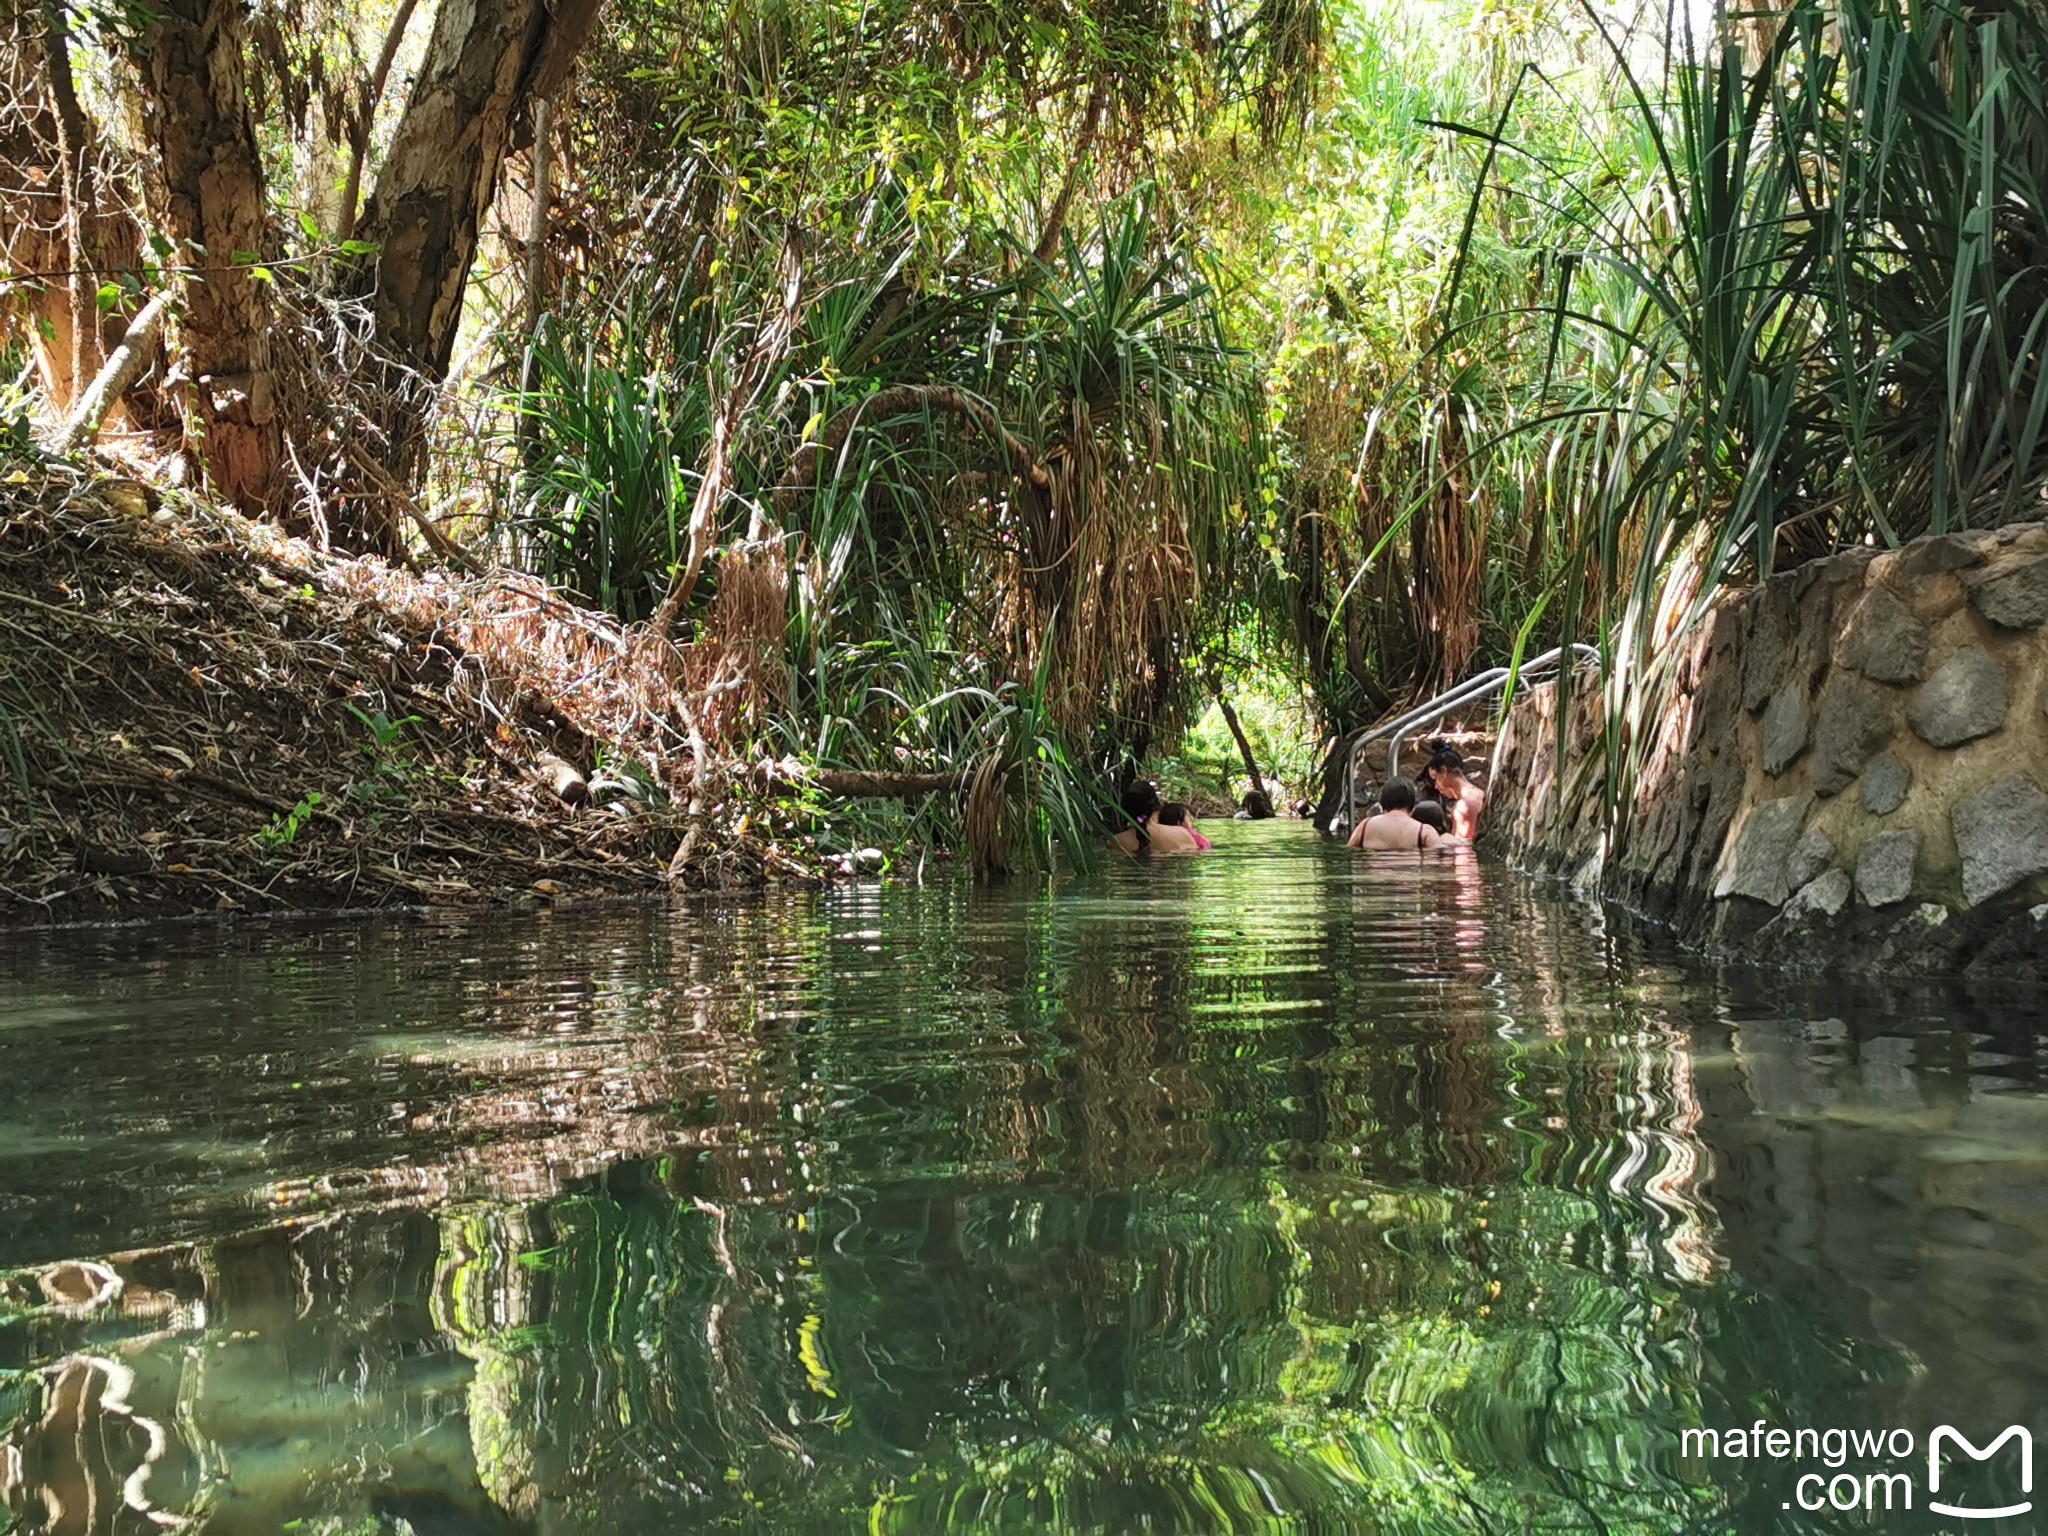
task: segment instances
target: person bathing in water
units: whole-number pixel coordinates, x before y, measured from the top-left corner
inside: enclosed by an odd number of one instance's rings
[[[1115,834],[1113,840],[1122,851],[1134,855],[1147,850],[1157,853],[1185,853],[1201,851],[1207,839],[1200,840],[1185,827],[1167,824],[1158,818],[1163,804],[1156,788],[1150,781],[1139,780],[1131,784],[1122,794],[1121,807],[1130,824]]]
[[[1380,812],[1361,821],[1348,839],[1349,848],[1368,850],[1420,850],[1436,847],[1440,840],[1437,832],[1412,815],[1416,802],[1416,788],[1409,780],[1397,776],[1383,787],[1380,797]]]
[[[1464,840],[1451,831],[1449,821],[1442,805],[1438,801],[1424,799],[1418,801],[1411,813],[1416,820],[1437,833],[1440,847],[1464,846]]]
[[[1443,806],[1452,834],[1469,843],[1475,839],[1485,803],[1484,792],[1467,780],[1463,757],[1445,741],[1434,742],[1430,758],[1422,771],[1418,799],[1438,801]]]
[[[1213,847],[1213,843],[1199,831],[1198,826],[1189,813],[1186,804],[1179,802],[1165,802],[1160,806],[1156,819],[1159,825],[1185,828],[1195,840],[1198,850],[1207,851]]]

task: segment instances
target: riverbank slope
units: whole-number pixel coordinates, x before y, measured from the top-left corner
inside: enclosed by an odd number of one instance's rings
[[[188,496],[47,461],[13,460],[0,478],[0,924],[25,925],[212,912],[264,912],[409,905],[519,905],[811,879],[815,870],[800,839],[781,837],[774,809],[693,754],[687,696],[671,684],[673,662],[609,620],[572,605],[530,577],[501,573],[455,578],[335,555]]]

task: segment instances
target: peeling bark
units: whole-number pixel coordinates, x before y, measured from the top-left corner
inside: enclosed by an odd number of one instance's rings
[[[366,272],[374,286],[379,338],[404,364],[433,384],[446,377],[478,237],[525,103],[535,86],[559,78],[588,34],[599,0],[561,0],[552,10],[540,0],[442,0],[419,75],[362,222],[361,234],[380,248]],[[393,469],[410,472],[417,450],[418,420],[397,422],[385,456]]]
[[[47,274],[36,285],[22,284],[0,294],[0,310],[24,316],[44,392],[55,413],[68,413],[107,352],[121,340],[126,324],[119,315],[101,315],[96,304],[96,287],[110,277],[139,272],[140,232],[126,208],[126,189],[101,166],[102,143],[76,97],[63,18],[37,0],[0,0],[0,114],[0,257],[13,274]]]
[[[187,376],[187,446],[217,492],[246,513],[261,514],[270,508],[282,454],[282,436],[274,405],[269,338],[271,315],[265,287],[252,273],[250,257],[266,253],[264,178],[247,97],[244,5],[238,0],[161,0],[144,45],[147,129],[161,168],[164,205],[158,216],[181,264],[194,269],[182,282],[181,350]]]

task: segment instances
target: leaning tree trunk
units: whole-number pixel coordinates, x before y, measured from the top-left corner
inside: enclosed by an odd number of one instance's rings
[[[192,270],[183,283],[182,347],[186,386],[188,448],[217,492],[249,514],[269,510],[283,450],[273,391],[269,338],[272,313],[255,262],[266,250],[264,178],[245,88],[245,0],[160,0],[142,50],[147,128],[161,168],[164,200],[159,219],[181,265]]]
[[[548,94],[561,82],[596,17],[596,0],[460,0],[441,0],[423,63],[358,232],[378,248],[365,273],[366,290],[374,293],[378,341],[392,361],[391,395],[379,457],[399,485],[414,485],[422,467],[426,413],[450,363],[479,234],[529,99]]]
[[[1228,729],[1236,744],[1248,775],[1252,791],[1262,796],[1266,795],[1265,785],[1254,756],[1253,750],[1243,730],[1239,719],[1232,705],[1219,689],[1214,695]]]

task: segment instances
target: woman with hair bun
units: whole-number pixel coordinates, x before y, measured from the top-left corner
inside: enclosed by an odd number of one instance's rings
[[[1441,739],[1430,744],[1430,756],[1419,776],[1418,796],[1442,803],[1454,835],[1468,843],[1476,838],[1479,820],[1485,804],[1484,792],[1467,780],[1464,758],[1447,742]]]

